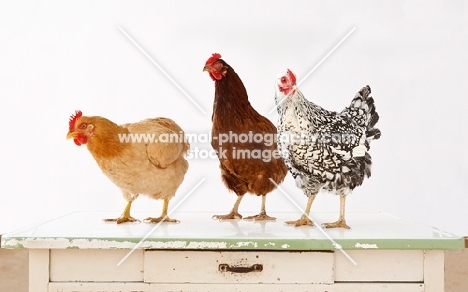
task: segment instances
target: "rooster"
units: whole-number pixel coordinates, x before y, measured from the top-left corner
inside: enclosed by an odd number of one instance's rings
[[[188,163],[184,156],[191,146],[185,141],[170,141],[168,137],[184,137],[182,129],[171,119],[161,117],[152,119],[148,119],[135,123],[120,125],[100,116],[83,116],[80,110],[70,117],[67,139],[73,138],[76,145],[86,145],[91,154],[103,172],[121,191],[124,198],[128,202],[121,216],[115,219],[104,219],[104,221],[118,223],[139,221],[130,215],[131,204],[140,194],[149,196],[154,199],[160,199],[164,200],[162,213],[160,217],[146,217],[145,222],[153,223],[160,222],[178,222],[178,220],[168,218],[167,213],[169,200],[175,195],[176,191],[181,184],[188,169]],[[155,138],[151,141],[141,141],[121,140],[132,135],[144,135]]]
[[[336,222],[322,224],[327,228],[350,228],[347,224],[345,218],[345,204],[346,196],[356,187],[361,185],[365,177],[371,177],[371,157],[368,152],[372,140],[380,138],[381,131],[374,127],[379,120],[369,86],[365,86],[356,94],[349,107],[347,107],[340,113],[329,111],[305,99],[301,91],[297,88],[295,75],[289,69],[284,73],[280,74],[277,80],[275,100],[279,115],[278,136],[278,147],[283,158],[298,187],[302,189],[308,199],[307,206],[305,212],[299,220],[285,222],[297,226],[314,225],[309,216],[312,203],[321,189],[334,192],[340,196],[340,213],[339,218]]]
[[[220,162],[221,176],[226,187],[237,195],[237,199],[230,213],[223,215],[214,215],[213,218],[221,220],[230,219],[241,219],[242,215],[238,213],[239,204],[246,193],[250,193],[262,197],[261,212],[257,215],[246,217],[247,220],[275,220],[276,218],[267,215],[265,205],[267,194],[274,190],[277,186],[269,180],[271,179],[277,184],[282,182],[288,171],[278,152],[276,143],[268,137],[275,137],[277,133],[276,127],[266,118],[258,113],[251,105],[248,99],[247,91],[237,73],[222,59],[220,54],[214,53],[206,62],[203,70],[208,72],[215,85],[215,93],[212,118],[212,136],[211,145],[217,153]],[[250,137],[247,141],[239,139],[242,135]],[[221,139],[228,135],[230,139]],[[258,139],[250,139],[254,136]],[[261,152],[262,156],[258,156]]]

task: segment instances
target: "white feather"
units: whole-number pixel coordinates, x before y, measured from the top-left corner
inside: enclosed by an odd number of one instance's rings
[[[365,156],[366,152],[366,150],[367,150],[365,146],[361,145],[360,145],[358,146],[357,146],[352,149],[353,157],[360,157]]]

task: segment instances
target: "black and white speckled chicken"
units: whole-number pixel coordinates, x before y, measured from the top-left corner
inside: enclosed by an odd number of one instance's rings
[[[297,186],[303,190],[308,199],[307,206],[305,212],[299,220],[285,222],[297,226],[314,225],[309,216],[312,203],[321,189],[334,192],[340,196],[340,213],[339,220],[335,222],[322,224],[327,228],[350,228],[345,222],[345,204],[346,196],[356,187],[361,185],[365,177],[371,177],[371,157],[368,153],[371,141],[380,137],[380,130],[374,127],[379,118],[374,105],[374,99],[370,96],[371,90],[369,86],[365,86],[357,93],[349,106],[339,113],[327,110],[305,99],[301,91],[297,88],[295,75],[288,69],[285,73],[279,74],[277,82],[275,100],[280,118],[278,126],[278,148],[290,172],[294,178]]]

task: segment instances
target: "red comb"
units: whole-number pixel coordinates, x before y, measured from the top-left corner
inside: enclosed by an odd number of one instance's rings
[[[211,57],[206,61],[205,65],[209,65],[213,63],[222,57],[221,56],[219,53],[213,53]]]
[[[290,78],[292,83],[295,84],[296,84],[296,77],[294,73],[289,69],[287,69],[287,72]]]
[[[75,114],[71,115],[69,121],[69,130],[72,131],[74,130],[75,126],[75,124],[76,120],[82,116],[82,112],[79,110],[75,111]]]

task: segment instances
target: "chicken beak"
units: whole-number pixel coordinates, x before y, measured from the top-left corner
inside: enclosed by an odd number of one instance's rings
[[[210,70],[210,66],[204,66],[203,71],[204,72],[209,72]]]
[[[75,138],[77,135],[77,133],[73,131],[69,131],[66,136],[66,138],[67,140],[73,138]]]

